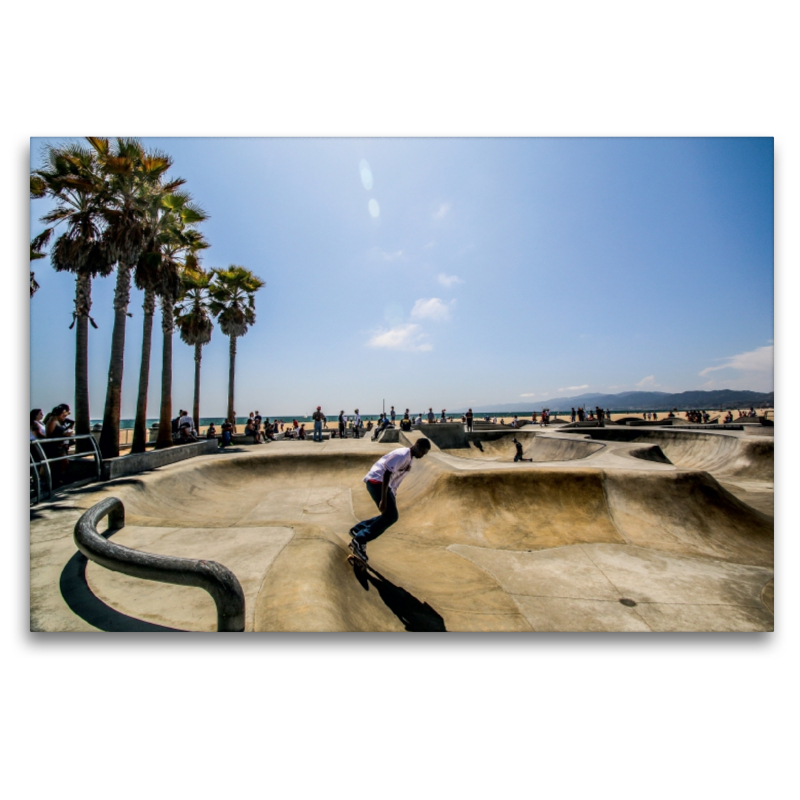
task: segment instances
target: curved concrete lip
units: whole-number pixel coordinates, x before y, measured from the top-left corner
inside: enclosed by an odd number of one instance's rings
[[[81,563],[71,533],[79,514],[105,496],[118,496],[125,502],[127,523],[113,541],[145,551],[216,560],[233,570],[245,588],[247,631],[764,631],[773,629],[773,521],[764,497],[760,511],[751,501],[758,492],[772,496],[763,478],[772,454],[739,446],[744,436],[705,451],[696,442],[604,441],[582,433],[529,432],[524,443],[549,459],[529,465],[435,448],[414,466],[398,495],[399,522],[369,546],[370,569],[362,574],[346,563],[348,531],[354,522],[377,513],[363,486],[362,477],[376,457],[424,434],[424,428],[390,441],[279,442],[200,457],[144,474],[67,493],[55,503],[31,511],[31,626],[33,630],[215,630],[214,602],[200,589],[151,583]],[[682,445],[696,459],[710,459],[716,470],[688,468],[663,458],[671,446],[675,455]],[[525,431],[512,431],[522,442]]]

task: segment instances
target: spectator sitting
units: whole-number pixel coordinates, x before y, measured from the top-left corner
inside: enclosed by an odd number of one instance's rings
[[[184,444],[187,443],[191,443],[199,441],[197,437],[194,434],[190,425],[186,424],[180,426],[179,433],[179,442]]]
[[[381,418],[375,429],[375,431],[371,439],[376,441],[382,431],[388,428],[394,428],[394,426],[385,415],[381,415]]]
[[[206,437],[208,439],[212,439],[216,438],[217,431],[212,421],[207,430]]]
[[[306,436],[305,427],[304,423],[299,426],[299,428],[297,434],[299,439],[301,440],[305,440]]]
[[[198,441],[193,420],[186,410],[181,410],[178,422],[178,427],[179,437],[182,442],[191,441]]]
[[[254,438],[254,443],[262,443],[261,435],[256,426],[255,421],[253,417],[249,417],[246,424],[244,432],[246,436],[250,436]]]
[[[221,428],[222,434],[222,439],[220,443],[220,447],[224,449],[227,446],[231,445],[233,426],[230,420],[226,419],[222,424]]]

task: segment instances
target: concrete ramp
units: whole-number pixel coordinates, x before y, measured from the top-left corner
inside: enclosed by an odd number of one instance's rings
[[[658,445],[670,462],[681,468],[707,471],[718,476],[738,477],[772,482],[774,478],[774,440],[766,437],[752,437],[736,436],[731,433],[712,433],[700,431],[605,429],[591,429],[582,432],[596,441],[610,441]]]
[[[126,527],[114,534],[120,542],[147,551],[211,559],[229,566],[241,580],[247,600],[246,630],[293,631],[770,630],[772,623],[773,520],[728,492],[709,472],[681,466],[709,464],[726,474],[771,475],[771,440],[675,431],[620,430],[623,439],[490,431],[489,452],[433,446],[431,452],[414,464],[398,495],[399,522],[368,547],[370,569],[360,573],[347,563],[350,526],[378,513],[362,479],[377,458],[399,445],[409,446],[438,426],[424,426],[388,442],[334,440],[325,443],[283,442],[242,452],[200,457],[138,477],[76,492],[61,509],[36,511],[41,523],[31,523],[31,615],[43,630],[104,629],[96,617],[82,617],[64,597],[75,596],[71,527],[81,510],[108,495],[120,497],[126,508]],[[128,623],[196,630],[214,629],[214,609],[207,596],[187,587],[161,587],[89,566],[83,592]],[[539,463],[511,464],[505,450],[514,434]]]
[[[523,458],[531,458],[537,463],[547,462],[570,461],[583,459],[603,449],[604,445],[596,442],[591,442],[576,438],[560,437],[551,437],[533,432],[517,431],[499,435],[486,435],[468,439],[468,449],[445,449],[448,454],[464,458],[501,462],[513,462],[516,451],[513,441],[515,437],[523,446]]]

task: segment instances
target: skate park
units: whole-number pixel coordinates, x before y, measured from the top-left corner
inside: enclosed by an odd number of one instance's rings
[[[216,631],[216,604],[204,589],[130,577],[88,560],[77,550],[72,530],[83,513],[107,497],[118,498],[124,506],[125,523],[108,540],[139,552],[218,562],[235,574],[244,595],[244,631],[767,631],[773,629],[773,430],[751,425],[716,431],[613,425],[588,429],[560,426],[466,432],[457,425],[423,425],[409,433],[387,429],[378,440],[281,441],[197,457],[144,473],[67,491],[31,512],[31,629],[46,631]],[[432,441],[432,451],[415,465],[398,494],[399,521],[370,546],[369,570],[361,572],[347,563],[348,529],[357,521],[377,513],[361,481],[375,459],[424,435]],[[533,463],[513,463],[515,435]]]

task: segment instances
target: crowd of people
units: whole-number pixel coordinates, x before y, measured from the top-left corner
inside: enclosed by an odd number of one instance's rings
[[[411,415],[407,407],[400,420],[393,405],[389,412],[381,413],[377,422],[363,421],[358,408],[350,416],[341,408],[335,427],[330,428],[320,405],[312,414],[314,441],[322,442],[323,425],[332,438],[361,438],[365,432],[371,432],[374,441],[384,429],[398,427],[407,432],[422,424],[451,423],[455,421],[443,408],[438,416],[430,406],[426,414]],[[42,409],[36,408],[30,411],[30,441],[33,460],[39,464],[42,460],[42,453],[50,460],[67,456],[75,441],[69,438],[74,435],[69,404],[61,403],[45,415]],[[263,418],[257,410],[249,413],[243,433],[256,444],[274,441],[281,435],[287,440],[307,440],[306,424],[295,419],[290,422]],[[180,409],[179,414],[172,422],[173,439],[177,443],[188,443],[200,441],[201,437],[194,419],[186,410]],[[220,448],[229,447],[237,430],[235,417],[221,421],[219,431],[212,420],[205,434],[206,440],[218,439]],[[610,417],[610,411],[597,406],[587,411],[584,407],[572,408],[570,418],[572,422],[596,421],[602,424]],[[64,459],[52,462],[51,468],[54,484],[63,483],[69,462]],[[686,419],[692,423],[709,423],[710,416],[707,410],[692,409],[685,412]],[[531,412],[532,425],[548,426],[552,412],[546,407],[539,412]],[[468,432],[473,430],[474,415],[471,407],[459,419]],[[659,421],[659,412],[645,411],[642,415],[646,421]],[[511,428],[518,428],[527,423],[515,414],[509,424]],[[739,418],[758,416],[754,407],[746,411],[738,410]],[[728,410],[722,423],[734,422],[733,412]],[[497,416],[486,415],[483,422],[498,424]],[[673,411],[669,411],[666,418],[675,418]],[[499,424],[507,424],[504,417]]]

